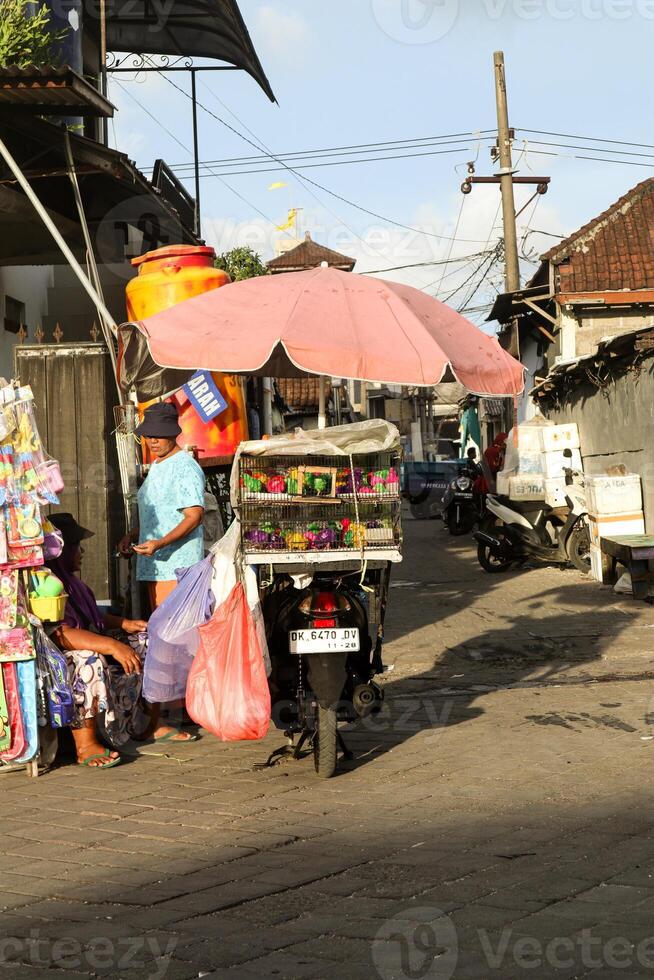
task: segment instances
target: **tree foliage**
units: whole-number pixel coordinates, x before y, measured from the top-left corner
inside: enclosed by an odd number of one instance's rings
[[[53,33],[50,28],[50,11],[41,3],[36,10],[30,0],[0,0],[0,66],[17,66],[22,68],[32,64],[38,67],[49,65],[58,65],[61,59],[54,49],[57,44],[61,42],[68,32],[68,28]],[[33,15],[28,15],[28,5]]]
[[[232,249],[217,256],[215,260],[215,267],[226,271],[234,282],[263,275],[268,275],[269,271],[257,253],[250,246],[241,246]]]

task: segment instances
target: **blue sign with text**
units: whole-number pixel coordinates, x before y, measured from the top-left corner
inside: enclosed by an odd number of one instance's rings
[[[227,409],[228,404],[216,385],[209,371],[198,371],[193,376],[182,388],[203,422],[207,423]]]

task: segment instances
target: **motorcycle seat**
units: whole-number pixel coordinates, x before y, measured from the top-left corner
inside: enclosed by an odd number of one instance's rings
[[[518,501],[512,499],[505,495],[495,495],[497,500],[502,504],[518,513],[525,514],[537,511],[543,511],[549,513],[555,509],[543,500]]]

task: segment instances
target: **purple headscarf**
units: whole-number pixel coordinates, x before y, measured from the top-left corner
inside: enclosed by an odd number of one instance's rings
[[[45,563],[51,570],[63,583],[65,591],[68,595],[63,623],[73,628],[84,629],[93,628],[99,632],[105,633],[105,626],[93,592],[73,571],[73,561],[79,545],[66,543],[60,556]]]

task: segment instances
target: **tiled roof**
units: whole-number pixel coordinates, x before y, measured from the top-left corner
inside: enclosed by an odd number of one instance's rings
[[[556,291],[564,293],[654,288],[654,178],[649,178],[632,189],[609,208],[542,256],[543,260],[553,262],[560,276]]]
[[[308,231],[305,235],[305,240],[294,248],[265,263],[272,272],[282,272],[295,271],[319,267],[325,261],[328,266],[350,271],[354,268],[356,260],[319,244],[313,241]]]

